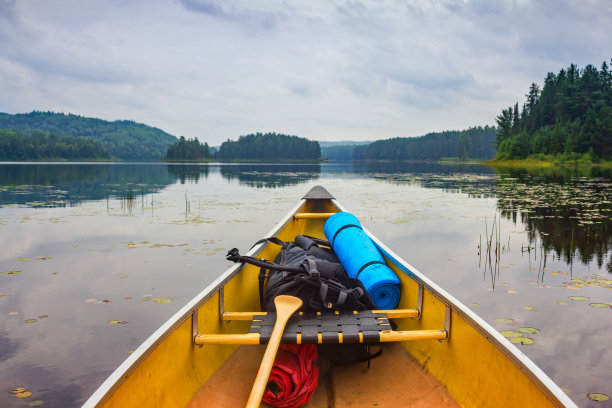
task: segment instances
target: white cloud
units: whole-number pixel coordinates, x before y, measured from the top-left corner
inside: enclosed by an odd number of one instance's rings
[[[406,1],[283,1],[160,0],[121,2],[106,0],[90,1],[0,0],[0,91],[0,111],[15,113],[39,109],[69,112],[108,119],[131,119],[161,128],[177,136],[198,137],[213,145],[252,131],[279,131],[322,140],[357,139],[368,140],[399,136],[413,136],[433,131],[493,123],[500,110],[523,98],[531,82],[541,82],[548,71],[556,72],[573,61],[580,66],[590,63],[597,65],[610,58],[607,34],[612,8],[605,0],[575,3],[567,1]]]

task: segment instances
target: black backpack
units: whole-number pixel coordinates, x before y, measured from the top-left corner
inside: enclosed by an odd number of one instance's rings
[[[236,247],[227,253],[227,259],[236,262],[246,262],[260,267],[259,283],[260,303],[262,311],[275,311],[274,298],[281,294],[299,297],[304,302],[301,311],[319,311],[324,309],[339,310],[371,310],[376,308],[363,285],[358,279],[349,277],[328,242],[320,239],[303,235],[297,235],[294,242],[288,241],[282,241],[274,237],[258,241],[255,245],[268,241],[283,247],[273,263],[260,259],[240,255]]]
[[[281,240],[275,237],[262,239],[252,246],[268,241],[282,247],[274,263],[261,259],[240,255],[238,249],[234,248],[228,252],[227,259],[236,262],[246,262],[260,267],[259,282],[260,305],[262,311],[275,311],[274,298],[279,295],[292,295],[302,299],[303,305],[300,311],[320,311],[324,309],[353,311],[351,310],[373,310],[377,309],[360,280],[348,276],[328,241],[304,235],[298,235],[293,242]],[[382,351],[382,344],[348,343],[350,344],[318,344],[319,357],[324,357],[327,366],[350,364],[360,362],[367,362],[369,368],[370,360],[380,355]],[[374,346],[377,350],[373,351],[370,346]]]

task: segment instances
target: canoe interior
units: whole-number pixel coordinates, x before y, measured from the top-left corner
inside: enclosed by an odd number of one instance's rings
[[[391,343],[386,346],[382,355],[372,360],[369,369],[366,363],[360,363],[336,367],[326,374],[320,376],[320,381],[310,401],[302,407],[307,408],[389,407],[408,407],[435,408],[439,407],[460,408],[457,403],[443,386],[428,372],[398,343]],[[248,398],[265,346],[241,346],[205,384],[188,404],[186,408],[227,408],[242,407]],[[409,383],[409,393],[405,385]],[[399,377],[403,381],[395,381]],[[268,407],[267,403],[261,406]]]
[[[448,341],[427,340],[388,344],[381,358],[372,361],[372,368],[368,371],[359,366],[338,367],[321,385],[310,406],[342,407],[347,406],[431,406],[411,401],[419,393],[416,379],[421,377],[441,394],[429,397],[439,405],[474,407],[497,406],[562,406],[527,374],[525,368],[512,359],[484,334],[453,308],[450,317],[450,337]],[[176,320],[170,329],[142,354],[95,406],[114,407],[138,406],[157,407],[175,407],[196,406],[205,394],[207,399],[217,395],[229,394],[236,398],[246,391],[247,399],[252,382],[248,377],[254,377],[262,346],[207,345],[201,348],[193,344],[193,315],[188,311]],[[258,268],[248,265],[224,277],[223,294],[225,311],[259,311]],[[198,333],[247,333],[250,322],[221,322],[219,290],[205,294],[196,308]],[[424,290],[421,319],[397,319],[398,330],[444,329],[447,305],[428,290]],[[294,219],[290,217],[277,235],[282,240],[293,240],[296,235],[303,234],[323,238],[324,219]],[[415,308],[417,304],[418,283],[388,256],[387,263],[400,276],[402,296],[398,308]],[[296,210],[301,213],[342,211],[334,200],[305,200]],[[255,256],[273,260],[280,248],[269,243]],[[237,377],[231,370],[238,370],[242,376],[239,385],[229,379]],[[222,386],[235,386],[235,392],[227,392]],[[384,400],[388,393],[398,398],[391,401]],[[202,406],[226,406],[210,403]],[[242,406],[246,399],[240,403],[228,406]]]

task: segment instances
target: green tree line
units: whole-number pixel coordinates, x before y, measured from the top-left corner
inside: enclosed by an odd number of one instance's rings
[[[601,159],[612,160],[612,74],[605,60],[599,70],[591,64],[580,70],[574,63],[556,75],[549,71],[541,88],[537,83],[532,83],[526,96],[526,100],[520,108],[518,102],[513,106],[505,109],[497,117],[498,131],[496,141],[499,151],[497,159],[521,159],[533,155],[547,155],[573,159],[581,156],[596,161]]]
[[[271,160],[318,160],[321,155],[321,150],[318,142],[295,136],[276,133],[256,133],[242,136],[236,141],[228,140],[221,145],[215,157],[221,159]]]
[[[30,134],[14,131],[0,129],[0,160],[14,161],[37,160],[55,160],[59,159],[76,160],[99,160],[110,159],[111,155],[105,145],[94,140],[83,137],[75,137],[64,135],[60,135],[38,131],[34,131]]]
[[[186,139],[182,135],[177,142],[168,147],[165,159],[170,160],[194,160],[207,159],[211,157],[210,149],[207,143],[201,144],[197,137],[193,139]]]
[[[159,129],[131,121],[124,120],[111,122],[100,119],[84,117],[80,115],[34,111],[26,114],[13,114],[0,113],[0,129],[7,129],[27,133],[31,133],[37,130],[54,134],[88,138],[106,145],[110,154],[115,157],[126,160],[154,160],[162,158],[166,154],[168,146],[176,141],[175,137]]]
[[[491,126],[478,126],[462,131],[447,131],[427,134],[420,137],[411,137],[395,138],[376,141],[366,146],[359,146],[355,148],[353,156],[355,160],[439,160],[443,158],[458,157],[464,159],[489,159],[494,157],[496,153],[495,144],[496,128]]]

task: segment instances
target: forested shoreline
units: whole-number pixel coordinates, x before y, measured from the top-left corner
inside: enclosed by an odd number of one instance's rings
[[[66,160],[112,160],[111,155],[105,145],[94,140],[83,137],[74,137],[66,135],[58,135],[51,133],[47,133],[40,131],[34,131],[30,134],[22,132],[6,130],[0,129],[0,160],[7,161],[17,161]]]
[[[200,143],[197,137],[193,139],[186,139],[185,137],[181,136],[177,142],[169,146],[164,160],[169,161],[178,161],[182,160],[193,161],[197,161],[209,159],[212,157],[210,148],[206,142],[204,144]]]
[[[389,160],[393,161],[406,160],[413,160],[436,161],[447,158],[455,158],[463,160],[485,160],[493,158],[496,152],[494,144],[495,144],[496,131],[495,127],[487,126],[483,127],[479,126],[462,131],[449,131],[432,133],[419,137],[411,137],[395,138],[376,141],[366,146],[357,146],[352,157],[356,160]]]
[[[256,133],[242,136],[236,141],[229,140],[223,142],[215,156],[216,159],[231,160],[267,160],[304,161],[318,161],[321,156],[321,149],[319,143],[308,139],[292,135],[288,135],[277,133]]]
[[[549,161],[567,161],[591,163],[612,160],[612,73],[607,63],[603,62],[600,71],[592,65],[587,65],[584,69],[580,69],[574,64],[556,74],[551,72],[547,74],[542,89],[537,83],[532,83],[526,96],[526,101],[519,110],[518,101],[514,106],[504,109],[497,118],[498,129],[496,144],[499,149],[496,160],[524,159],[528,158]]]

